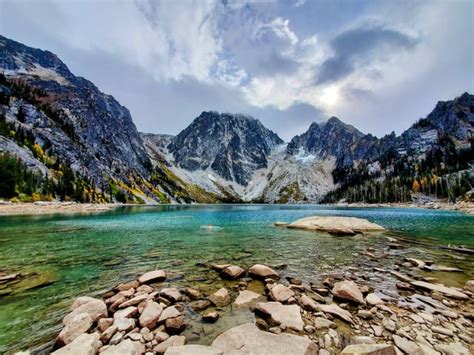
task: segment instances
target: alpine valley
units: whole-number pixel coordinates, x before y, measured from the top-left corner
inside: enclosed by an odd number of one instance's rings
[[[325,122],[311,124],[308,130],[286,143],[257,119],[245,115],[204,111],[186,128],[175,136],[138,132],[128,110],[111,96],[103,93],[90,81],[72,74],[64,63],[53,53],[33,48],[0,36],[0,197],[13,200],[30,201],[54,199],[84,202],[171,203],[255,202],[270,203],[331,202],[408,202],[421,197],[456,199],[471,198],[474,179],[474,95],[464,93],[450,101],[440,101],[426,118],[420,119],[398,137],[393,133],[380,138],[365,133],[333,116]]]

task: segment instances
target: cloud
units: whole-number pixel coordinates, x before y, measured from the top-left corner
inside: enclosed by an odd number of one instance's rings
[[[317,77],[317,84],[322,84],[330,81],[333,82],[345,77],[357,70],[361,68],[369,66],[375,61],[383,60],[399,50],[408,50],[414,47],[418,43],[417,39],[399,31],[379,26],[372,26],[368,27],[361,27],[349,30],[342,33],[335,37],[331,42],[331,47],[335,54],[323,63]]]

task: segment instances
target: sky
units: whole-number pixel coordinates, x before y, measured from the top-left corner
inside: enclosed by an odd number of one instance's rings
[[[33,47],[50,50],[59,56],[74,74],[89,79],[104,92],[112,95],[129,110],[138,129],[145,132],[177,134],[202,112],[211,110],[252,115],[287,141],[306,130],[312,122],[321,122],[334,115],[364,132],[380,136],[394,131],[399,134],[418,119],[427,115],[439,100],[449,100],[467,91],[474,94],[474,0],[413,1],[401,0],[325,0],[263,1],[203,0],[199,1],[105,0],[0,0],[0,34]]]

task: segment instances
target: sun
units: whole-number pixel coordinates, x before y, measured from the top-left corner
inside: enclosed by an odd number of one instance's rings
[[[334,106],[339,100],[339,91],[337,87],[332,86],[325,89],[324,89],[320,98],[321,102],[327,106]]]

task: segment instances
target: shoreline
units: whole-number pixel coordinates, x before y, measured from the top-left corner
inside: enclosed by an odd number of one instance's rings
[[[61,214],[86,213],[98,213],[111,211],[119,207],[134,207],[167,206],[175,204],[146,204],[140,205],[134,204],[112,203],[91,203],[61,202],[57,201],[51,202],[42,201],[34,202],[23,202],[15,203],[0,201],[0,216],[40,215]],[[350,208],[416,208],[463,212],[469,215],[474,215],[474,202],[458,202],[453,204],[445,202],[431,202],[423,204],[414,202],[416,203],[376,203],[372,204],[368,203],[348,203],[326,204],[314,204],[321,206],[328,206]],[[188,204],[191,205],[207,205],[205,204]],[[262,204],[265,205],[274,205],[272,204]]]
[[[437,266],[430,261],[413,258],[403,242],[387,238],[387,243],[359,252],[362,257],[358,265],[344,266],[330,271],[309,283],[284,270],[261,264],[248,265],[207,263],[204,267],[217,273],[227,284],[205,287],[190,283],[180,287],[172,280],[168,280],[167,270],[155,269],[122,282],[96,298],[85,295],[77,297],[63,321],[64,326],[53,343],[53,354],[63,355],[86,347],[91,354],[112,354],[119,353],[187,355],[196,352],[204,354],[228,354],[260,353],[264,348],[278,355],[290,352],[299,355],[332,354],[336,353],[361,354],[383,349],[383,354],[407,353],[432,354],[468,354],[473,350],[472,333],[472,316],[474,292],[474,281],[469,281],[462,287],[442,286],[436,278],[426,276],[423,270]],[[198,329],[202,326],[220,329],[210,342],[204,344],[198,339],[205,334]],[[251,319],[221,328],[219,324],[240,313],[245,311]],[[446,273],[461,271],[437,265]],[[81,327],[84,319],[88,321],[87,326]],[[233,309],[231,315],[226,312],[227,308]],[[389,259],[388,264],[380,262]]]

